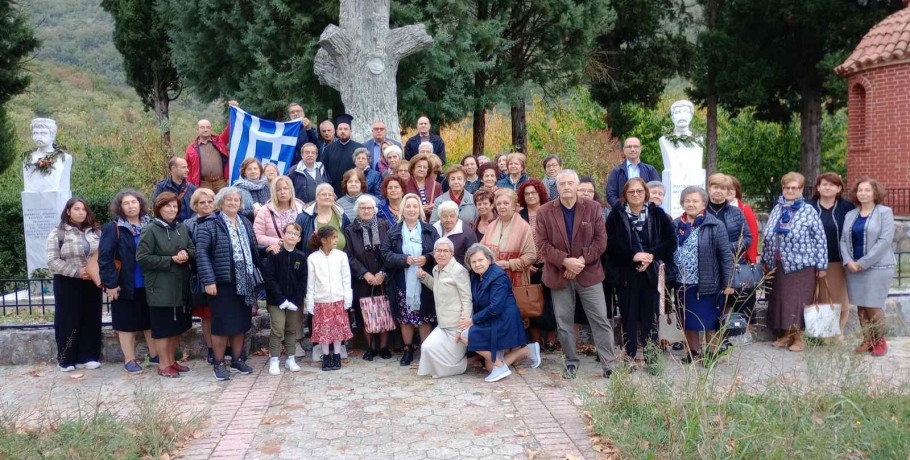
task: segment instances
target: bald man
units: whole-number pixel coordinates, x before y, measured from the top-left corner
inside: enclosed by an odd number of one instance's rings
[[[155,199],[160,193],[167,192],[173,192],[182,202],[182,206],[177,218],[177,222],[181,222],[192,216],[193,212],[190,208],[190,199],[197,188],[187,180],[189,171],[188,164],[183,158],[177,157],[172,157],[168,163],[169,176],[158,182],[151,197],[151,201],[153,204]]]
[[[409,160],[419,153],[420,144],[427,141],[433,145],[433,151],[445,165],[446,159],[445,143],[439,135],[433,134],[430,131],[431,126],[430,121],[427,116],[423,116],[418,119],[417,126],[418,133],[407,140],[405,147],[405,158]]]
[[[229,151],[227,147],[227,141],[230,131],[226,129],[220,136],[212,136],[212,125],[209,120],[203,119],[197,123],[197,136],[193,143],[188,145],[185,152],[185,158],[188,168],[187,181],[198,187],[210,188],[217,193],[222,188],[226,186],[229,175]]]

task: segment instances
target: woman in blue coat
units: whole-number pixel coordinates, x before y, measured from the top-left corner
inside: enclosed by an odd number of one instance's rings
[[[511,375],[510,365],[521,359],[532,358],[532,368],[538,367],[541,361],[539,347],[527,347],[523,321],[512,290],[512,285],[506,272],[494,263],[495,256],[491,250],[482,244],[477,243],[471,246],[466,253],[466,262],[471,270],[471,282],[474,314],[469,318],[463,318],[459,325],[461,341],[466,341],[468,351],[473,351],[484,358],[490,374],[485,378],[485,382],[496,382]]]

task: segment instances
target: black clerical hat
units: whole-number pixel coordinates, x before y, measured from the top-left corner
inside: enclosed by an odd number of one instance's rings
[[[343,114],[338,114],[335,118],[335,122],[336,126],[343,123],[348,125],[351,126],[352,124],[353,116],[348,114],[342,113]]]

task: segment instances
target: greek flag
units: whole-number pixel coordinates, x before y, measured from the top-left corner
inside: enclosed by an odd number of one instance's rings
[[[230,122],[231,136],[229,144],[230,158],[230,184],[242,177],[240,167],[244,160],[251,157],[259,159],[263,164],[272,163],[276,165],[279,171],[283,173],[292,164],[296,154],[295,150],[298,136],[302,126],[300,120],[293,120],[286,122],[277,122],[260,118],[250,114],[237,107],[230,106]]]

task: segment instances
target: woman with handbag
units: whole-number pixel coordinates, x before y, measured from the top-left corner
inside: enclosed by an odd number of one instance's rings
[[[191,297],[192,315],[201,319],[201,325],[204,341],[207,347],[207,364],[213,364],[214,360],[211,335],[211,311],[204,290],[198,278],[198,265],[194,262],[192,266],[191,289]],[[190,204],[191,209],[195,214],[183,222],[195,244],[196,240],[195,233],[197,226],[213,215],[215,211],[214,199],[215,195],[211,189],[198,187],[191,197]]]
[[[212,337],[214,352],[214,365],[213,372],[215,379],[221,381],[230,379],[230,371],[224,362],[225,350],[229,344],[234,354],[231,361],[231,368],[245,376],[253,371],[238,354],[242,355],[245,333],[252,327],[252,309],[258,301],[259,290],[263,282],[260,271],[261,265],[251,224],[239,214],[242,199],[240,190],[233,187],[224,187],[215,196],[215,204],[219,211],[197,226],[196,233],[198,275],[208,297],[212,313]]]
[[[727,199],[730,205],[737,207],[742,211],[746,223],[752,236],[751,243],[745,252],[745,262],[757,267],[758,257],[758,245],[760,238],[758,223],[755,213],[751,206],[745,202],[740,181],[735,176],[727,175],[731,182],[732,187],[727,190]],[[747,330],[751,340],[751,328],[755,321],[753,313],[757,299],[757,295],[754,290],[749,292],[737,303],[738,311],[747,317]],[[755,275],[762,279],[764,274],[759,275],[757,271]]]
[[[181,335],[192,327],[191,311],[187,304],[189,299],[191,271],[189,261],[195,258],[195,246],[184,224],[176,220],[183,202],[173,192],[163,192],[156,197],[154,205],[155,218],[142,230],[136,254],[136,261],[142,269],[145,280],[152,336],[159,352],[158,375],[171,378],[179,377],[181,372],[188,372],[190,368],[176,362],[176,352]]]
[[[637,354],[639,337],[644,338],[643,347],[659,350],[658,320],[659,314],[658,267],[662,261],[667,267],[667,272],[672,273],[673,255],[678,245],[672,221],[664,211],[650,202],[649,191],[644,180],[640,178],[632,178],[627,181],[620,196],[619,205],[608,214],[606,225],[608,240],[607,249],[611,260],[619,269],[618,297],[623,327],[622,341],[627,361],[634,361]],[[659,354],[655,351],[645,353],[645,360],[649,367],[655,365]]]
[[[733,267],[728,236],[722,223],[705,210],[709,195],[700,186],[685,187],[680,196],[680,204],[684,210],[683,215],[674,221],[678,245],[674,255],[676,270],[676,281],[679,286],[677,300],[684,312],[684,330],[689,352],[682,362],[688,364],[703,357],[703,345],[699,334],[704,331],[706,344],[712,348],[704,353],[710,363],[716,348],[715,333],[720,328],[719,319],[723,302],[718,300],[718,294],[733,294],[733,289],[728,285]]]
[[[421,340],[425,341],[432,329],[432,323],[436,323],[436,315],[433,294],[431,290],[422,286],[418,277],[418,269],[429,270],[435,264],[433,256],[433,244],[439,236],[435,229],[425,221],[426,216],[421,199],[417,194],[409,193],[402,199],[402,209],[398,224],[390,228],[386,239],[383,241],[381,251],[387,272],[391,278],[390,301],[393,313],[401,328],[404,346],[403,355],[400,361],[401,366],[409,366],[414,359],[413,340],[415,327],[419,328]]]
[[[271,186],[270,198],[256,214],[253,228],[258,246],[265,249],[267,253],[276,254],[280,252],[283,234],[282,230],[290,223],[294,223],[304,207],[304,203],[295,197],[292,179],[286,176],[279,176],[273,182]]]
[[[850,312],[845,269],[840,249],[840,241],[845,230],[844,223],[847,213],[856,207],[852,202],[842,197],[844,189],[844,183],[839,174],[828,172],[818,176],[815,184],[813,198],[808,202],[819,214],[824,229],[828,251],[828,267],[826,279],[827,288],[819,290],[819,302],[826,304],[841,304],[839,323],[841,340]]]
[[[544,262],[542,253],[538,251],[538,258],[530,269],[531,274],[530,283],[542,285],[545,303],[542,315],[534,318],[530,318],[529,325],[529,332],[531,341],[542,345],[547,352],[556,352],[556,321],[550,289],[542,283],[542,273]],[[549,192],[545,183],[536,179],[529,179],[520,186],[517,193],[520,209],[519,216],[527,222],[532,230],[532,238],[537,224],[537,213],[542,205],[549,201]],[[544,165],[560,164],[556,156],[544,161]]]
[[[367,349],[363,356],[364,360],[371,361],[378,355],[383,359],[390,359],[392,354],[388,347],[388,329],[377,334],[367,333],[362,302],[375,303],[367,307],[381,310],[378,316],[369,315],[370,318],[379,317],[387,320],[385,327],[391,322],[391,313],[385,287],[387,279],[381,251],[382,242],[387,238],[389,225],[387,221],[377,217],[377,203],[371,195],[362,195],[355,201],[356,218],[344,231],[348,244],[345,249],[349,259],[353,292],[354,328],[363,330]],[[379,340],[377,349],[375,340],[377,335]]]
[[[136,332],[143,332],[148,346],[150,363],[159,363],[156,341],[152,338],[148,304],[142,269],[136,262],[136,253],[142,229],[150,222],[146,198],[139,191],[128,189],[120,192],[113,199],[110,208],[110,214],[116,219],[104,225],[101,231],[98,259],[102,286],[111,302],[112,329],[116,331],[124,358],[124,370],[131,374],[142,373],[142,360],[136,358]]]
[[[707,180],[709,200],[705,211],[722,223],[727,232],[731,257],[734,265],[747,263],[747,252],[752,243],[753,236],[742,211],[735,205],[731,204],[728,198],[729,192],[734,189],[731,177],[720,173],[710,175]],[[725,312],[733,311],[746,313],[751,318],[751,311],[746,312],[744,307],[747,298],[754,295],[754,290],[742,290],[738,293],[724,296],[724,303],[723,307]]]
[[[102,308],[101,290],[91,279],[86,267],[88,259],[92,253],[98,250],[99,230],[93,214],[84,198],[73,197],[68,200],[61,214],[60,223],[48,236],[46,243],[46,259],[48,267],[53,276],[53,285],[55,304],[54,327],[57,350],[58,368],[65,373],[80,368],[95,369],[100,368]]]
[[[429,375],[436,378],[462,374],[467,370],[466,345],[458,339],[461,332],[458,328],[458,323],[462,318],[471,316],[473,311],[471,285],[468,271],[460,264],[453,261],[454,243],[446,237],[440,237],[434,244],[434,256],[436,263],[431,275],[422,269],[418,269],[418,276],[423,284],[434,292],[435,303],[438,325],[422,344],[418,371],[418,375]]]
[[[533,231],[528,223],[518,216],[518,197],[513,188],[502,187],[494,193],[494,204],[499,216],[488,224],[486,232],[480,242],[495,254],[495,264],[505,271],[513,286],[530,285],[530,276],[532,268],[537,259],[537,250],[534,240]]]
[[[857,305],[859,318],[863,334],[863,341],[856,349],[856,353],[871,352],[872,356],[880,357],[887,353],[888,347],[885,337],[885,323],[884,306],[892,281],[895,264],[895,257],[892,246],[895,227],[892,209],[882,204],[886,194],[884,187],[875,179],[863,178],[858,181],[851,194],[853,201],[859,207],[847,213],[844,222],[844,230],[840,242],[840,249],[846,271],[848,292],[851,303]]]
[[[790,172],[781,177],[782,195],[770,215],[764,231],[761,260],[765,274],[774,269],[768,296],[768,327],[781,333],[780,337],[771,346],[779,348],[787,348],[791,351],[802,352],[806,346],[802,336],[804,328],[804,308],[813,303],[817,278],[825,278],[828,262],[826,239],[823,225],[816,210],[807,205],[802,195],[806,177],[796,172]]]
[[[460,340],[466,343],[468,351],[474,351],[485,359],[485,367],[490,373],[484,380],[488,382],[498,381],[511,375],[510,365],[522,359],[528,358],[532,359],[532,367],[537,368],[541,363],[539,343],[527,344],[522,317],[517,305],[508,276],[504,270],[494,263],[495,259],[493,251],[479,243],[472,246],[466,254],[467,262],[471,269],[471,283],[473,306],[473,315],[463,316],[457,327],[461,331]]]

